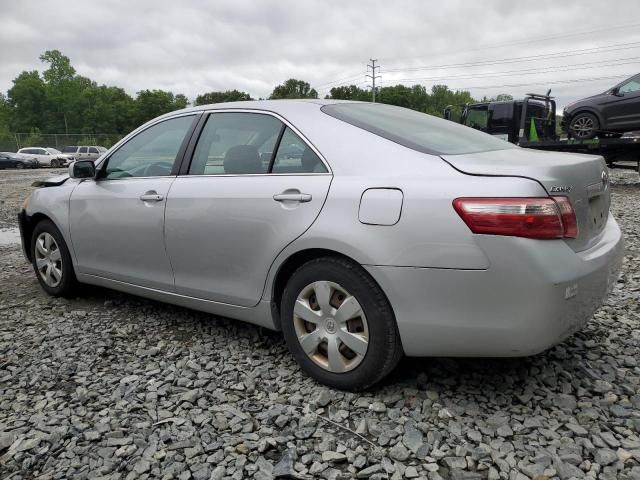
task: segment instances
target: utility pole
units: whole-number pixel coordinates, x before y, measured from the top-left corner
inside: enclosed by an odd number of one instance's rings
[[[381,78],[381,76],[376,74],[376,69],[380,68],[379,64],[377,67],[376,62],[379,60],[370,58],[371,64],[367,64],[367,72],[371,69],[371,76],[367,73],[365,77],[371,78],[372,82],[372,100],[374,104],[376,100],[375,98],[376,92],[376,79]]]

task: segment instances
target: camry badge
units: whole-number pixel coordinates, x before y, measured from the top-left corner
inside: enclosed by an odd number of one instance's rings
[[[570,185],[561,185],[559,186],[551,186],[551,192],[554,193],[568,193],[574,188]]]

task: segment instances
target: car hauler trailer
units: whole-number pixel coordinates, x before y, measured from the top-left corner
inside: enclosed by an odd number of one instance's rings
[[[610,168],[619,168],[636,169],[640,174],[640,137],[620,138],[616,135],[609,136],[606,132],[600,133],[600,137],[588,140],[561,139],[557,131],[556,103],[552,96],[548,96],[550,92],[545,95],[535,94],[528,94],[521,100],[482,102],[460,106],[461,112],[456,117],[455,106],[446,107],[444,113],[445,118],[480,130],[525,148],[553,151],[568,152],[602,155]]]

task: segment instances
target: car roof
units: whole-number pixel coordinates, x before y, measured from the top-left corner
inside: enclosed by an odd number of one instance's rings
[[[261,110],[280,114],[284,114],[293,109],[298,109],[302,105],[307,104],[309,108],[317,109],[325,105],[344,103],[369,103],[363,102],[347,100],[323,99],[284,99],[282,100],[256,100],[220,103],[208,104],[196,106],[170,112],[157,118],[157,119],[187,113],[213,110],[236,109]]]

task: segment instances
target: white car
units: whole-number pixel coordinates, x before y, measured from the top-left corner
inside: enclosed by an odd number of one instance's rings
[[[50,166],[54,168],[62,167],[67,165],[76,159],[71,155],[65,154],[54,148],[46,147],[48,148],[40,147],[31,147],[27,148],[23,148],[18,150],[17,154],[23,157],[37,160],[41,166]]]

